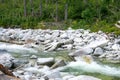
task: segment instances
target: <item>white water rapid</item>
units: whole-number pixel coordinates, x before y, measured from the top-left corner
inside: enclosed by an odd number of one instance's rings
[[[37,51],[31,48],[24,47],[24,45],[11,44],[5,43],[0,43],[0,48],[1,50],[5,50],[9,52],[16,53],[37,53]]]

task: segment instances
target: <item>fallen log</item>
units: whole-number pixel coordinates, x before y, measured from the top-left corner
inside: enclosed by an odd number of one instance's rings
[[[15,80],[21,80],[14,75],[14,74],[1,64],[0,65],[0,69],[1,73],[0,76],[0,80],[12,80],[10,79]]]

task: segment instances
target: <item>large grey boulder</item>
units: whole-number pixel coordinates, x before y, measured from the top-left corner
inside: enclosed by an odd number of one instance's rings
[[[11,68],[11,67],[13,63],[12,61],[14,60],[14,57],[8,53],[2,54],[0,52],[0,64],[2,64],[7,67],[10,68]]]
[[[102,55],[103,53],[103,49],[101,47],[97,47],[94,52],[93,55],[98,56]]]
[[[69,54],[69,56],[79,56],[91,54],[93,51],[93,49],[91,48],[81,48],[83,49],[76,50],[76,51]]]
[[[89,45],[88,43],[87,47],[94,48],[98,47],[102,47],[106,46],[109,41],[110,40],[94,40],[96,41],[92,41]]]
[[[118,44],[114,44],[112,47],[113,50],[120,50],[120,45]]]

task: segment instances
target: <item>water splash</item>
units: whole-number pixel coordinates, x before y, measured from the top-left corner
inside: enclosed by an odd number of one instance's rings
[[[17,53],[37,53],[37,51],[31,48],[27,48],[22,45],[12,44],[4,43],[0,43],[0,49],[3,50],[7,50],[8,52]]]
[[[89,64],[89,63],[82,61],[78,61],[74,62],[70,62],[66,67],[67,69],[69,67],[70,68],[78,70],[82,70],[86,72],[95,73],[99,73],[112,76],[120,77],[120,68],[111,67],[107,65],[101,65],[95,62],[94,61]]]

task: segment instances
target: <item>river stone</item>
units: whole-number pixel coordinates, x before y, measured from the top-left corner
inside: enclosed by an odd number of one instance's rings
[[[113,50],[120,50],[120,45],[118,44],[114,44],[112,47]]]
[[[53,30],[52,37],[53,38],[55,38],[59,36],[60,34],[59,30],[55,30],[54,32]]]
[[[55,70],[56,71],[50,71],[45,74],[45,78],[46,77],[49,79],[53,79],[57,78],[62,79],[62,78],[59,71]]]
[[[74,38],[74,40],[73,41],[78,43],[82,42],[82,38]]]
[[[89,45],[88,43],[87,47],[94,48],[98,47],[102,47],[106,46],[109,41],[110,40],[94,40],[96,41],[92,41]]]
[[[37,63],[39,65],[45,65],[52,66],[54,63],[54,58],[50,57],[51,58],[38,58]]]
[[[84,48],[80,49],[76,51],[69,54],[69,56],[78,56],[91,54],[93,51],[93,49],[91,48]]]
[[[60,35],[60,38],[65,39],[67,39],[68,38],[67,33],[64,33]]]
[[[45,37],[46,40],[49,40],[52,36],[50,34],[46,34]]]
[[[101,80],[101,79],[91,76],[83,75],[78,76],[67,80]]]
[[[65,66],[67,64],[63,61],[65,60],[60,59],[56,61],[56,63],[51,66],[51,70],[52,69],[59,67]]]
[[[11,67],[13,63],[12,61],[14,60],[14,57],[11,55],[7,53],[5,54],[1,54],[0,57],[0,64],[2,64],[7,67],[10,68],[11,68]]]
[[[115,43],[117,44],[120,44],[120,39],[115,39]]]
[[[103,54],[103,49],[101,47],[97,47],[94,52],[93,55],[97,56],[101,56],[99,55]]]
[[[68,50],[70,50],[74,47],[73,46],[72,44],[66,44],[68,45],[63,45],[62,47]]]

